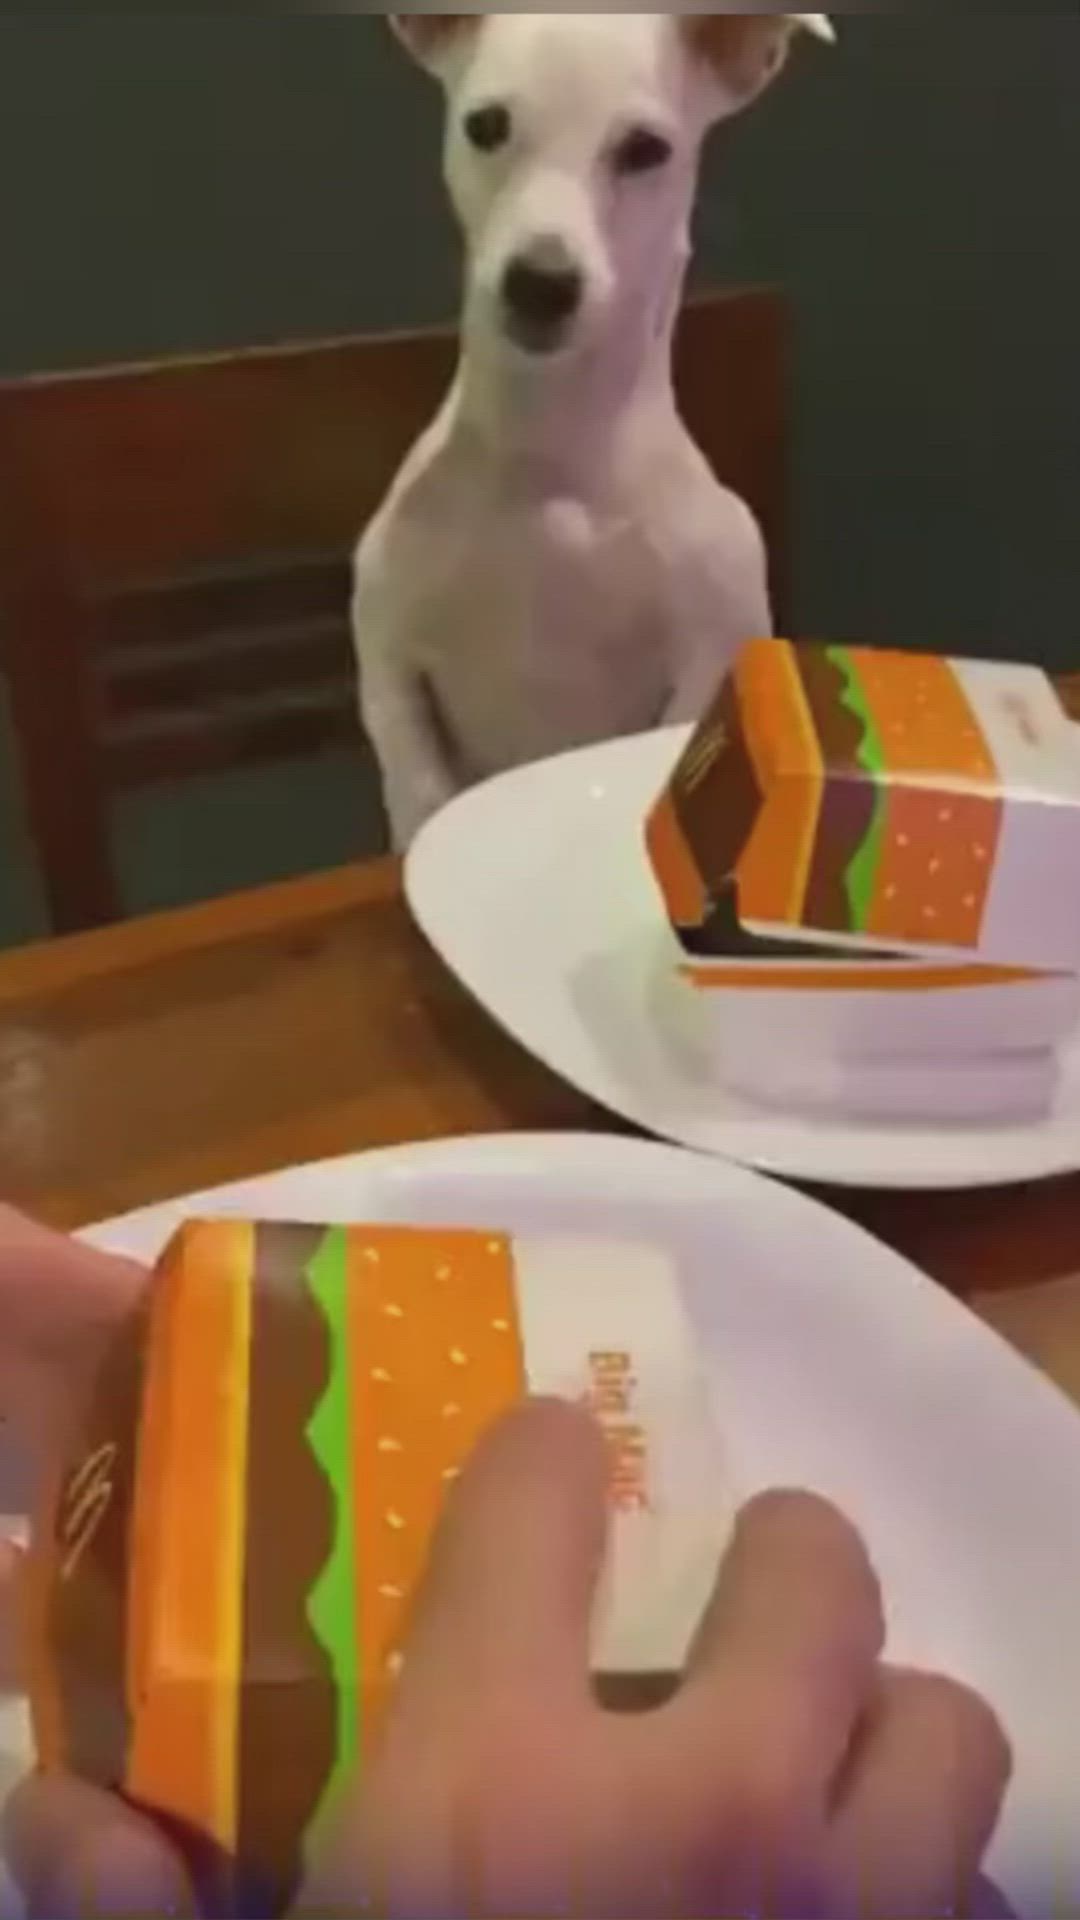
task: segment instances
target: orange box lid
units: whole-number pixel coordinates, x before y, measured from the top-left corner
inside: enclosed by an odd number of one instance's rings
[[[814,948],[876,958],[892,955],[1051,971],[1080,971],[1080,732],[1070,724],[1047,676],[1036,668],[848,647],[761,640],[747,645],[685,750],[647,825],[648,851],[673,924],[686,950],[698,959],[805,958]]]

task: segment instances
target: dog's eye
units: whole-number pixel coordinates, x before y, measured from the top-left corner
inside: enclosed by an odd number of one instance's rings
[[[616,172],[623,177],[659,170],[671,160],[673,153],[672,143],[662,135],[642,126],[631,130],[623,139],[615,150],[614,161]]]
[[[469,141],[479,152],[490,153],[498,151],[509,142],[512,132],[512,119],[509,109],[502,104],[495,103],[470,111],[464,120],[464,130]]]

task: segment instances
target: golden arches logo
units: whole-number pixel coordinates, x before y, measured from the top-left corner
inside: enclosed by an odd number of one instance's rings
[[[110,1442],[99,1447],[70,1478],[62,1495],[58,1526],[59,1544],[61,1552],[61,1578],[66,1581],[71,1579],[100,1527],[111,1503],[115,1487],[115,1469],[119,1451],[116,1444]]]
[[[693,743],[684,759],[680,773],[681,784],[686,794],[693,794],[698,789],[709,775],[727,747],[728,741],[727,731],[722,722],[717,721]]]

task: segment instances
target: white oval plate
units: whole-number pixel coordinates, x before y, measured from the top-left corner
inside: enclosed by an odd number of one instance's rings
[[[883,1577],[890,1607],[890,1652],[897,1660],[944,1669],[981,1689],[1001,1714],[1014,1743],[1018,1770],[990,1869],[1008,1894],[1037,1911],[1051,1911],[1050,1884],[1080,1886],[1080,1828],[1074,1805],[1080,1770],[1080,1635],[1076,1630],[1076,1597],[1080,1592],[1080,1419],[1060,1394],[967,1312],[910,1266],[845,1221],[797,1194],[738,1168],[648,1144],[594,1138],[508,1138],[407,1149],[291,1171],[174,1203],[98,1229],[87,1237],[101,1245],[152,1259],[176,1223],[194,1213],[339,1222],[383,1220],[652,1238],[678,1254],[715,1392],[717,1414],[740,1495],[775,1486],[807,1487],[837,1501],[863,1529]],[[8,1778],[27,1763],[26,1734],[18,1716],[6,1725]]]
[[[465,795],[429,824],[407,862],[406,885],[414,916],[443,960],[498,1022],[547,1066],[613,1113],[678,1144],[794,1179],[851,1187],[947,1189],[1028,1182],[1080,1169],[1080,1047],[1071,1057],[1055,1110],[1043,1122],[1016,1127],[854,1124],[770,1111],[721,1088],[659,1022],[654,1012],[658,966],[677,955],[644,854],[643,823],[673,766],[686,733],[672,730],[594,748],[520,770]]]

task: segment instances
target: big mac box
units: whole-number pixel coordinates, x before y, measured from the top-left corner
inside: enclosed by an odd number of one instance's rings
[[[184,1840],[212,1887],[211,1905],[246,1915],[283,1913],[293,1901],[347,1790],[363,1773],[407,1653],[409,1614],[443,1507],[481,1435],[525,1394],[555,1395],[590,1407],[609,1445],[611,1539],[594,1629],[594,1672],[613,1688],[679,1672],[714,1581],[734,1513],[699,1353],[672,1258],[650,1245],[379,1227],[332,1228],[227,1222],[188,1225],[167,1249],[141,1311],[122,1330],[106,1358],[37,1532],[31,1565],[31,1685],[38,1758],[156,1812]]]
[[[685,751],[647,823],[648,853],[678,946],[671,984],[676,1018],[703,1045],[723,1083],[768,1103],[868,1118],[1008,1122],[1043,1114],[1054,1100],[1064,1047],[1080,1021],[1080,742],[1047,677],[1035,668],[764,639],[746,646]]]

